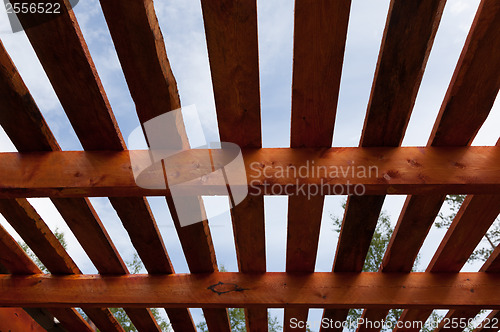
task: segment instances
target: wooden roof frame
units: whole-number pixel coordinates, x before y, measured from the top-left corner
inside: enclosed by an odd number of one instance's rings
[[[345,320],[349,308],[364,308],[363,317],[374,321],[385,318],[389,308],[405,308],[401,321],[425,321],[434,308],[450,308],[447,318],[472,318],[482,308],[495,309],[489,317],[499,317],[500,249],[496,249],[478,273],[458,273],[500,212],[500,146],[469,147],[490,112],[500,87],[500,2],[494,0],[481,1],[426,148],[407,148],[401,146],[446,0],[391,1],[359,148],[331,148],[351,4],[351,0],[295,0],[291,133],[290,149],[262,149],[256,0],[201,0],[221,140],[237,143],[242,149],[249,176],[262,188],[266,179],[253,176],[251,162],[265,166],[292,165],[298,167],[307,159],[329,166],[344,165],[349,160],[359,165],[378,165],[380,174],[370,178],[309,178],[303,183],[342,183],[361,184],[368,188],[364,196],[349,196],[331,273],[314,273],[324,196],[293,195],[289,196],[286,262],[286,273],[266,273],[263,195],[250,195],[231,211],[239,273],[220,273],[218,268],[207,220],[182,228],[169,190],[144,190],[134,183],[127,149],[76,19],[67,1],[60,0],[64,13],[40,25],[36,15],[18,14],[21,24],[33,27],[25,31],[85,151],[62,151],[1,42],[0,47],[0,105],[9,112],[0,111],[0,123],[19,152],[0,154],[0,211],[53,275],[44,275],[3,227],[0,231],[0,307],[17,307],[26,325],[39,309],[37,321],[58,319],[62,331],[93,331],[73,307],[81,306],[100,331],[124,331],[107,307],[123,307],[139,331],[161,331],[148,307],[163,306],[175,331],[196,331],[188,307],[202,307],[209,331],[230,331],[227,307],[244,307],[248,331],[267,331],[267,307],[285,307],[285,321],[293,317],[306,321],[309,307],[325,308],[324,319]],[[152,0],[100,0],[101,6],[141,124],[181,104]],[[39,215],[25,198],[49,196],[100,274],[84,276]],[[408,194],[379,272],[366,274],[361,271],[386,194]],[[149,275],[131,275],[89,200],[90,196],[109,197]],[[468,194],[425,273],[410,273],[414,261],[447,194]],[[165,196],[191,273],[176,275],[145,195]],[[293,178],[272,178],[273,184],[283,187],[296,185]],[[14,309],[0,309],[0,317],[11,317]],[[205,211],[202,201],[195,208]]]

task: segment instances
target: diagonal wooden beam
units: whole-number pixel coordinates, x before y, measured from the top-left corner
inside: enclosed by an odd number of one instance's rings
[[[222,142],[232,142],[237,144],[241,147],[249,147],[258,148],[262,147],[258,49],[257,16],[257,4],[255,0],[221,1],[216,2],[203,0],[201,2],[212,80],[220,138]],[[239,271],[243,272],[262,273],[266,271],[265,237],[264,220],[264,196],[247,197],[247,198],[231,210],[231,214]],[[245,312],[248,331],[268,331],[267,312],[264,308],[247,308]]]
[[[489,114],[500,87],[500,63],[494,53],[500,50],[500,38],[497,33],[500,28],[500,5],[497,1],[483,0],[479,6],[452,78],[429,141],[429,145],[436,146],[461,146],[470,144]],[[408,257],[415,257],[425,238],[425,233],[423,237],[412,237],[411,242],[415,244],[413,252]],[[428,229],[434,220],[435,216],[426,220],[420,220],[420,227]],[[438,211],[444,200],[444,196],[435,200],[433,209]],[[424,321],[429,317],[425,313],[416,318]],[[388,255],[401,249],[394,247],[387,251]],[[411,313],[405,311],[401,320],[410,317]],[[413,200],[423,200],[419,195],[407,198]],[[481,200],[478,198],[470,197],[466,200]],[[471,250],[464,248],[464,253]],[[398,237],[395,232],[392,237]],[[405,225],[406,228],[412,225]],[[474,112],[469,111],[474,108]]]
[[[440,20],[445,0],[431,0],[416,2],[410,2],[402,0],[393,0],[390,4],[389,11],[373,83],[363,130],[359,146],[399,146],[403,138],[412,110],[426,64]],[[366,196],[361,198],[348,198],[347,208],[345,212],[333,271],[361,271],[378,219],[384,200],[383,196]],[[324,318],[339,318],[339,314],[329,311],[325,311]],[[369,218],[362,217],[359,211],[371,211]],[[363,236],[352,242],[359,230],[363,230]],[[344,320],[348,311],[344,311],[341,316]],[[331,331],[339,329],[321,329],[321,331]]]
[[[26,253],[5,229],[0,225],[0,270],[5,268],[6,272],[16,275],[23,275],[38,274],[42,273],[38,266],[32,261]],[[91,327],[75,309],[71,308],[52,308],[46,313],[41,308],[35,318],[37,321],[41,313],[45,318],[46,314],[50,316],[54,315],[63,325],[68,330],[74,331],[91,332]],[[32,310],[27,310],[28,314],[32,315]],[[50,320],[51,316],[47,319]]]
[[[222,272],[215,272],[208,274],[132,275],[113,276],[93,275],[80,275],[58,276],[41,274],[29,276],[0,275],[0,306],[43,306],[67,307],[79,304],[91,307],[99,306],[168,307],[206,307],[213,308],[258,306],[281,307],[285,306],[294,307],[308,306],[315,307],[346,308],[352,307],[457,308],[466,306],[479,309],[483,307],[500,309],[500,293],[496,291],[500,285],[500,275],[496,273],[386,273],[376,272],[354,273],[318,272],[310,274],[292,274],[284,272],[268,272],[259,278],[251,274]]]
[[[291,147],[324,148],[331,147],[335,121],[345,47],[351,2],[350,0],[336,1],[320,1],[299,0],[295,1],[292,94],[291,129]],[[288,216],[286,266],[286,272],[313,272],[315,267],[324,200],[324,194],[313,197],[299,195],[289,196],[288,205]],[[293,318],[303,321],[307,321],[308,307],[293,309],[285,307],[284,331],[292,330],[289,322]],[[303,224],[307,219],[308,225]],[[305,331],[305,328],[297,330]]]
[[[169,63],[162,35],[154,9],[153,1],[130,1],[125,5],[121,1],[104,0],[100,1],[124,74],[140,120],[141,124],[159,115],[181,107],[176,82]],[[192,273],[198,265],[192,261],[197,261],[199,257],[190,257],[190,253],[200,257],[210,256],[214,253],[210,249],[212,245],[207,220],[200,224],[195,225],[196,232],[188,233],[180,230],[180,225],[176,227],[188,262]],[[215,309],[210,311],[204,310],[209,329],[219,331],[229,331],[229,323],[226,310]],[[175,208],[171,198],[167,196],[167,203],[175,222]],[[195,331],[194,324],[190,323],[189,326],[179,324],[178,328],[187,331]],[[180,320],[178,324],[192,320],[187,311]],[[215,256],[212,257],[202,264],[212,264],[215,260]],[[200,201],[200,208],[202,212],[204,208]],[[179,133],[185,139],[185,133]],[[183,142],[188,146],[186,138]]]
[[[0,58],[2,70],[0,74],[0,83],[5,88],[0,96],[2,104],[10,106],[10,112],[1,112],[0,121],[5,130],[19,151],[58,151],[60,148],[5,49],[0,45]],[[44,57],[40,58],[52,80],[59,78],[61,74],[57,70],[69,70],[74,64],[70,61],[88,58],[88,62],[82,64],[82,80],[88,80],[89,89],[79,90],[74,102],[65,98],[64,107],[71,107],[71,103],[75,102],[77,113],[81,111],[79,103],[90,98],[94,91],[93,86],[97,84],[97,91],[103,90],[98,79],[91,80],[97,76],[84,42],[71,10],[53,22],[29,29],[29,34],[36,50]],[[126,273],[127,269],[88,199],[53,199],[52,201],[70,227],[97,268],[102,273]],[[46,37],[43,33],[51,35],[50,29],[59,29],[66,24],[70,24],[73,29],[68,29],[66,39],[67,43],[57,43],[58,47],[54,47],[54,53],[46,54],[46,47],[52,46],[42,44]],[[151,326],[156,325],[155,320],[150,318],[151,314],[145,311],[141,313],[137,311],[129,316],[138,328],[144,325],[151,330]],[[53,85],[58,95],[76,95],[67,89],[78,88],[81,82],[77,78],[75,84],[65,81]],[[113,316],[104,310],[93,313],[94,318],[109,328],[115,325]],[[76,50],[75,57],[64,64],[56,58],[61,54],[73,48]],[[117,139],[99,137],[108,148],[117,149],[117,142],[121,143],[121,137],[118,132]],[[112,117],[107,123],[106,117],[102,117],[103,128],[115,128],[116,123]],[[99,98],[95,98],[95,104],[86,104],[90,107],[108,106],[108,101],[104,98],[99,105]],[[89,116],[88,124],[101,122],[93,118],[94,114],[90,112],[83,112]],[[87,144],[94,148],[94,137],[89,137]],[[84,128],[79,128],[78,132],[85,132]],[[39,38],[44,38],[41,44]],[[27,131],[31,135],[24,135]],[[61,32],[58,30],[55,35]]]
[[[64,275],[75,274],[81,274],[81,272],[74,262],[64,249],[59,241],[27,200],[23,199],[15,200],[0,200],[0,212],[38,257],[51,273]],[[91,308],[84,311],[100,329],[112,331],[124,331],[119,324],[109,311],[108,309]],[[1,240],[6,240],[8,247],[13,250],[15,255],[21,256],[18,249],[4,233]],[[37,267],[32,262],[26,267],[29,269],[24,272],[32,271],[36,273],[40,273]],[[9,262],[3,261],[2,264],[6,264]]]

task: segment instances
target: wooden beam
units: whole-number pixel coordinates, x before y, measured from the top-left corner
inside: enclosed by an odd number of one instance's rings
[[[131,95],[135,103],[137,114],[141,124],[155,117],[172,110],[179,109],[181,105],[176,83],[169,63],[163,38],[154,9],[153,1],[131,1],[125,5],[120,1],[100,1]],[[209,241],[210,237],[207,221],[203,221],[204,225],[198,224],[191,228],[197,228],[197,232],[189,233],[183,233],[178,231],[180,240],[185,252],[205,257],[215,253],[209,249],[212,245]],[[229,324],[226,311],[217,309],[205,313],[209,330],[229,331]],[[177,310],[169,313],[175,330],[195,331],[195,327],[189,312]],[[149,250],[140,242],[140,236],[136,236],[136,241],[144,256],[140,253],[142,259],[147,260],[146,256],[153,257],[157,254]],[[112,202],[117,211],[122,209],[122,216],[126,214],[125,210],[126,202],[119,202],[120,198],[113,198]],[[138,233],[145,237],[154,235],[161,240],[158,231],[150,227]],[[167,202],[175,223],[175,207],[171,198],[167,196]],[[129,222],[123,224],[130,230],[131,239],[138,230],[132,231],[135,227]],[[187,139],[185,133],[180,130],[179,135],[184,138],[183,143],[187,145]],[[187,261],[191,268],[197,264],[191,264],[193,259],[186,254]],[[156,252],[163,250],[157,241]],[[206,264],[210,264],[216,259],[213,255],[213,259],[208,259]],[[154,270],[165,269],[165,263],[164,266],[156,266]],[[205,209],[200,201],[200,210]],[[194,238],[194,234],[199,234],[200,238]],[[146,211],[142,208],[144,216]],[[141,205],[137,202],[133,205]]]
[[[45,24],[28,29],[28,36],[84,148],[89,149],[99,149],[122,150],[125,146],[108,101],[73,12],[62,4],[64,14]],[[93,262],[101,273],[128,273],[127,269],[88,199],[52,199],[53,202]],[[2,119],[2,125],[9,128],[8,133],[19,151],[50,150],[58,150],[59,146],[43,119],[11,61],[6,61],[8,73],[16,73],[15,77],[20,81],[9,86],[9,96],[5,99],[16,107],[15,117],[12,112]],[[111,201],[120,216],[136,248],[148,271],[165,273],[170,271],[170,261],[165,251],[162,240],[146,201],[140,198],[116,199]],[[136,327],[150,331],[159,329],[149,311],[137,310],[128,314]],[[37,15],[20,16],[21,22],[29,25],[35,23]],[[21,123],[24,129],[33,135],[19,135],[19,118],[28,120]],[[135,204],[134,223],[129,222],[128,213],[131,204]],[[78,66],[79,75],[68,75]],[[90,107],[93,111],[81,112],[84,107]],[[149,242],[141,242],[146,236]],[[153,262],[149,257],[156,257]],[[174,318],[171,323],[176,326]]]
[[[497,332],[500,327],[500,311],[498,310],[493,310],[473,331],[476,332],[483,332],[490,331],[492,332],[497,331]]]
[[[479,312],[479,310],[465,310],[449,310],[445,317],[444,317],[435,332],[443,330],[446,326],[446,331],[462,331],[459,326],[455,328],[451,327],[450,322],[456,321],[460,323],[460,319],[468,321],[470,319],[475,317]],[[481,268],[480,272],[496,273],[500,272],[500,246],[497,246],[496,248]],[[489,326],[492,327],[493,324],[490,322]]]
[[[395,147],[401,144],[413,107],[444,7],[445,0],[428,0],[416,2],[411,2],[403,0],[392,0],[390,5],[367,110],[360,142],[361,147],[388,146]],[[342,225],[342,231],[339,238],[334,270],[338,271],[353,272],[361,271],[367,254],[385,197],[370,196],[355,199],[349,198]],[[325,312],[324,317],[334,317],[339,318],[339,313]],[[357,211],[371,211],[369,217],[363,216]],[[321,331],[333,331],[339,329],[321,329]],[[363,236],[356,236],[361,228]],[[352,238],[356,238],[355,242],[350,242]]]
[[[0,306],[41,306],[64,307],[79,305],[89,307],[102,306],[149,307],[208,307],[212,308],[261,306],[278,307],[298,307],[302,306],[340,308],[378,307],[383,308],[458,308],[463,307],[500,309],[500,294],[496,291],[500,285],[500,275],[489,273],[337,273],[289,274],[285,272],[267,273],[258,278],[253,274],[215,272],[210,274],[140,275],[107,276],[99,275],[73,275],[67,276],[43,275],[24,276],[0,275]]]
[[[300,0],[295,2],[294,39],[294,49],[292,87],[291,147],[331,147],[341,77],[351,0],[334,1],[320,0],[322,1]]]
[[[6,272],[21,275],[38,274],[42,272],[38,267],[20,246],[4,228],[0,225],[0,270],[5,267]],[[45,312],[43,310],[39,311],[36,317],[43,316],[41,319],[45,320],[49,317],[55,316],[62,324],[65,328],[71,331],[91,332],[90,326],[76,310],[72,308],[65,308],[59,309],[53,308]],[[28,314],[31,315],[33,310],[28,310]],[[0,324],[4,320],[0,319]]]
[[[201,1],[214,94],[218,119],[219,133],[222,141],[229,141],[245,147],[261,147],[261,128],[258,48],[257,25],[257,2],[253,0],[241,0],[235,1],[229,0],[217,1],[203,0]]]
[[[248,182],[235,182],[234,186],[246,186],[252,195],[307,194],[311,197],[321,194],[350,194],[413,194],[464,193],[495,194],[500,191],[500,147],[427,148],[406,147],[402,148],[346,148],[312,149],[243,149]],[[1,177],[0,198],[50,196],[55,197],[110,196],[147,196],[170,195],[169,189],[145,189],[136,185],[131,169],[129,151],[118,152],[100,151],[93,152],[79,151],[33,153],[0,153],[0,171]],[[206,154],[207,150],[189,150],[171,162],[175,165],[178,182],[200,177],[208,172],[212,165],[201,165],[192,168],[191,160],[202,160],[200,156]],[[209,175],[204,178],[203,185],[208,194],[224,194],[225,188]],[[190,183],[182,194],[189,194],[200,185]],[[148,156],[148,150],[133,150],[134,155]],[[158,185],[156,177],[150,177],[148,184]],[[209,150],[214,156],[222,150]]]
[[[0,308],[0,331],[14,331],[37,332],[46,332],[48,331],[41,326],[28,314],[20,308]]]
[[[351,0],[335,1],[322,1],[299,0],[295,2],[294,21],[294,36],[291,119],[291,147],[324,148],[331,148],[335,121],[349,17]],[[313,198],[306,195],[289,196],[288,209],[286,272],[313,272],[315,267],[324,200],[324,194]],[[292,317],[303,321],[307,320],[308,308],[285,308],[284,331],[289,331],[291,327],[287,323]],[[307,228],[303,225],[307,219]]]
[[[0,211],[6,219],[33,251],[49,271],[54,274],[60,274],[65,275],[82,273],[79,269],[58,240],[35,210],[26,199],[18,199],[6,200],[0,199]],[[84,311],[101,330],[123,332],[123,329],[108,309],[92,308],[88,308]],[[8,248],[14,248],[13,243]],[[3,239],[8,238],[3,235]]]
[[[499,28],[499,7],[497,2],[485,0],[480,5],[460,57],[434,126],[428,145],[433,146],[461,146],[470,144],[489,114],[497,94],[500,82],[498,78],[500,74],[497,58],[494,54],[500,50],[500,40],[496,32]],[[406,272],[410,270],[430,228],[443,203],[445,195],[412,196],[408,197],[389,245],[386,251],[382,271],[393,271]],[[411,237],[400,230],[412,229]],[[400,256],[403,251],[406,257]]]
[[[218,1],[201,1],[214,95],[215,99],[220,138],[222,142],[233,142],[242,147],[260,148],[262,145],[261,126],[260,91],[257,21],[257,2],[253,0],[232,1],[234,0]],[[264,196],[246,197],[242,203],[231,209],[231,214],[239,271],[261,273],[266,271],[264,216]],[[250,308],[245,310],[248,331],[268,331],[267,310],[262,308]]]

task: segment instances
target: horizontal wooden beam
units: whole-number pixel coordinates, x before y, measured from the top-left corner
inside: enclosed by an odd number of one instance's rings
[[[301,274],[280,272],[261,274],[253,274],[217,272],[209,274],[140,275],[105,276],[99,275],[81,275],[59,276],[40,274],[29,276],[0,275],[0,307],[31,306],[65,307],[75,306],[96,307],[110,306],[124,307],[256,307],[260,306],[275,307],[298,307],[302,306],[336,308],[477,308],[500,309],[500,274],[479,272],[475,273],[341,273],[330,272]]]
[[[247,179],[239,179],[232,183],[232,189],[246,186],[251,194],[282,195],[308,194],[312,196],[334,194],[426,194],[430,193],[457,194],[469,193],[478,194],[500,194],[500,147],[461,147],[457,148],[415,147],[399,148],[339,148],[317,149],[242,149]],[[141,196],[171,196],[170,190],[162,188],[163,170],[160,165],[159,172],[148,170],[145,183],[160,189],[147,189],[138,186],[134,179],[130,156],[144,160],[149,159],[149,151],[81,151],[21,153],[0,153],[0,198],[30,197]],[[225,162],[228,156],[221,156],[221,150],[188,150],[167,160],[169,185],[183,183],[181,194],[199,193],[202,185],[202,195],[227,194],[227,186],[212,171],[212,163],[203,161],[209,154],[214,163]],[[198,179],[186,185],[184,181]]]

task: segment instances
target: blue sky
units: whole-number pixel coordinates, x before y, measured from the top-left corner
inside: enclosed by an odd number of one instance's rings
[[[258,0],[259,55],[261,75],[262,129],[263,147],[289,147],[290,125],[293,31],[293,0]],[[334,136],[332,146],[358,146],[390,0],[352,0],[352,5]],[[183,105],[196,104],[208,140],[218,140],[217,122],[200,4],[199,0],[155,0],[155,6]],[[426,144],[479,2],[478,0],[448,0],[427,66],[409,125],[403,142],[403,146],[421,146]],[[132,101],[97,0],[82,0],[75,8],[76,15],[123,135],[127,137],[139,124]],[[24,33],[12,33],[4,10],[0,7],[0,37],[64,151],[82,149],[47,78]],[[265,197],[266,219],[267,265],[269,271],[285,271],[287,196]],[[337,240],[329,215],[342,216],[340,204],[344,197],[327,197],[324,209],[316,271],[331,271]],[[84,273],[96,273],[94,267],[58,213],[48,199],[29,199],[52,229],[58,227],[67,234],[70,254]],[[189,272],[165,202],[163,198],[148,198],[165,241],[167,249],[177,272]],[[229,214],[209,220],[218,261],[230,271],[237,271],[236,257]],[[106,198],[91,198],[92,202],[123,258],[130,261],[134,251],[127,234]],[[500,104],[497,100],[489,117],[472,145],[494,145],[499,137]],[[421,251],[421,260],[423,269],[430,260],[445,231],[432,230]],[[404,200],[404,196],[389,196],[383,206],[395,224]],[[0,152],[16,151],[11,142],[0,127]],[[205,199],[207,208],[228,204],[227,197],[211,197]],[[17,234],[0,215],[0,223],[17,238]],[[200,310],[194,310],[194,319],[200,320]],[[312,317],[320,317],[320,311],[315,310]],[[477,266],[467,266],[466,269],[477,270]]]

